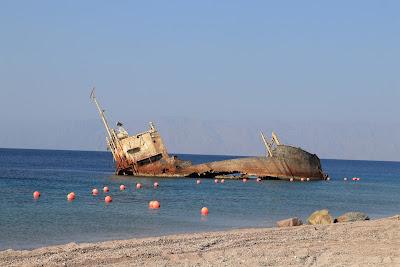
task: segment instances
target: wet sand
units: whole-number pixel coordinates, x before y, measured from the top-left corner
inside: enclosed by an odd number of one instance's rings
[[[78,244],[73,243],[57,246],[46,247],[28,251],[22,251],[8,250],[0,252],[0,266],[94,266],[98,265],[121,266],[235,266],[243,265],[248,266],[363,266],[400,266],[400,215],[388,218],[361,222],[332,224],[324,226],[312,226],[308,225],[296,227],[282,228],[241,229],[228,231],[173,235],[169,236]]]

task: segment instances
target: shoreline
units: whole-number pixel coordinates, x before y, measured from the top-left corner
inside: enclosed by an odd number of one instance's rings
[[[122,266],[165,265],[169,266],[184,265],[199,265],[203,266],[218,265],[232,266],[245,265],[257,266],[262,265],[286,266],[323,265],[335,266],[352,265],[374,265],[387,266],[400,265],[400,214],[392,217],[359,222],[339,223],[327,225],[308,225],[280,228],[254,228],[184,234],[178,234],[156,237],[138,238],[88,243],[71,243],[28,250],[15,250],[11,249],[0,251],[0,266],[35,266],[39,265],[54,266],[64,265],[73,266],[88,266],[103,265]]]

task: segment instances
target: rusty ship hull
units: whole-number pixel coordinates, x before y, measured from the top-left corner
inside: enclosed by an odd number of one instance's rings
[[[121,174],[141,176],[164,177],[182,177],[205,178],[216,178],[214,177],[234,178],[255,177],[265,179],[299,180],[308,178],[311,180],[321,180],[327,178],[322,170],[320,160],[316,155],[295,147],[280,145],[274,150],[275,154],[273,157],[246,157],[227,160],[217,161],[193,165],[187,161],[182,161],[176,158],[171,162],[161,160],[155,163],[140,167],[135,172],[133,168],[117,169],[117,173]]]
[[[176,156],[170,156],[158,131],[155,127],[153,123],[150,123],[150,129],[144,132],[133,135],[129,135],[127,131],[122,127],[122,123],[117,123],[118,129],[114,129],[109,126],[104,113],[97,102],[93,89],[91,97],[97,107],[98,111],[107,133],[107,145],[113,156],[116,168],[116,174],[121,175],[126,175],[160,177],[200,177],[205,178],[224,177],[228,178],[257,177],[262,179],[303,180],[301,179],[322,180],[327,178],[322,169],[320,161],[317,155],[309,153],[303,149],[282,144],[274,132],[272,135],[272,139],[268,141],[262,133],[260,133],[266,149],[266,156],[254,157],[247,157],[197,164],[193,165],[190,161],[185,161],[180,159]]]

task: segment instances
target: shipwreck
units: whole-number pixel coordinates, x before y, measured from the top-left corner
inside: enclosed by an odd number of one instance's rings
[[[193,165],[191,161],[181,160],[176,155],[170,156],[160,134],[152,122],[150,122],[149,130],[130,136],[119,121],[117,124],[118,129],[114,129],[110,127],[104,113],[97,100],[93,89],[90,97],[96,106],[107,133],[106,141],[107,145],[113,156],[117,175],[124,175],[160,177],[191,177],[212,178],[219,177],[234,178],[255,177],[263,179],[304,180],[325,180],[328,176],[323,172],[319,157],[300,148],[282,144],[277,135],[274,132],[271,139],[267,139],[261,131],[261,140],[265,146],[266,152],[266,156],[250,157],[245,157],[227,160],[217,161]]]

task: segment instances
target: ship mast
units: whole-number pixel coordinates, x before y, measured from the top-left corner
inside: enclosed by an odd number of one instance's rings
[[[266,148],[268,154],[266,155],[272,156],[273,145],[275,144],[277,146],[281,145],[281,143],[277,135],[273,132],[272,133],[272,139],[269,141],[267,140],[262,131],[260,131],[261,137],[264,144]]]
[[[115,134],[109,126],[106,118],[104,114],[104,110],[102,109],[97,101],[95,94],[95,88],[93,88],[92,92],[91,90],[90,98],[92,99],[96,106],[99,114],[106,130],[108,135],[107,139],[107,143],[110,148],[111,151],[115,160],[117,160],[116,156],[116,152],[117,144],[116,144],[114,136]]]
[[[267,140],[264,135],[262,131],[260,132],[262,140],[267,150],[269,156],[272,156],[271,145]]]
[[[273,132],[272,133],[272,137],[273,141],[277,144],[275,145],[281,145],[281,143],[277,135]]]
[[[111,131],[105,116],[104,113],[104,109],[103,111],[97,101],[95,94],[95,88],[93,88],[92,92],[91,90],[90,98],[92,99],[96,106],[100,116],[108,134],[109,138],[112,139]]]

